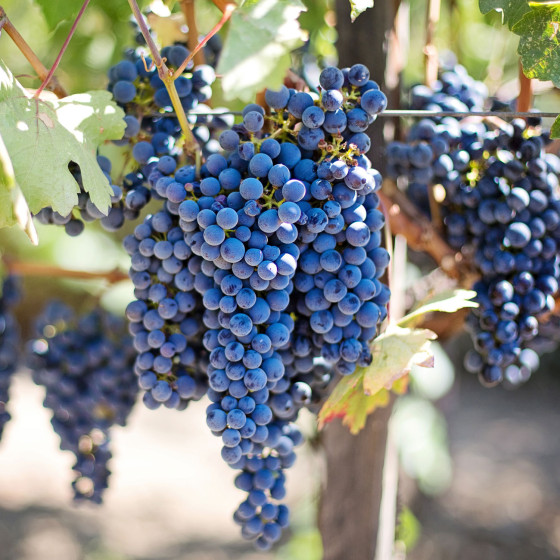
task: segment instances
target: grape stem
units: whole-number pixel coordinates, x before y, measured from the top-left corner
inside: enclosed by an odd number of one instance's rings
[[[521,112],[529,112],[532,104],[533,91],[532,93],[532,80],[526,76],[524,73],[522,64],[520,59],[519,64],[519,72],[520,92],[517,100],[517,104],[516,109]]]
[[[0,5],[0,29],[4,29],[9,36],[34,69],[41,81],[45,81],[49,73],[48,69],[46,68],[32,49],[15,27],[8,17],[4,9]],[[53,92],[60,98],[66,97],[68,95],[66,91],[53,74],[50,79],[50,84]]]
[[[180,6],[184,16],[188,28],[187,43],[189,50],[193,51],[197,46],[199,34],[196,21],[195,7],[194,0],[180,0]],[[199,50],[194,57],[194,65],[205,64],[204,50]]]
[[[222,17],[220,20],[211,30],[196,46],[189,55],[177,69],[174,75],[174,79],[180,76],[184,71],[190,62],[204,46],[212,36],[214,36],[223,26],[229,19],[237,7],[236,4],[228,3],[224,7]]]
[[[60,63],[80,20],[84,13],[90,1],[91,0],[85,0],[66,38],[50,70],[40,86],[36,91],[33,97],[37,100],[41,93],[51,80]]]
[[[64,278],[69,278],[79,280],[105,280],[109,283],[117,283],[122,281],[129,280],[129,276],[120,270],[116,269],[110,271],[94,272],[67,269],[53,265],[26,261],[20,261],[3,256],[2,259],[8,270],[11,274],[22,276],[57,277]]]
[[[129,0],[129,4],[143,36],[148,46],[152,56],[153,61],[157,68],[159,77],[161,78],[169,94],[173,107],[175,115],[179,122],[185,141],[185,152],[190,156],[198,160],[201,156],[196,153],[201,152],[201,148],[195,138],[187,119],[185,111],[181,104],[174,81],[180,75],[173,75],[173,73],[167,66],[161,56],[158,48],[151,35],[145,20],[136,1],[137,0]]]

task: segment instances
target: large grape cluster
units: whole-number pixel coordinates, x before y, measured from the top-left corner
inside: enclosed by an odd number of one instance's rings
[[[131,338],[127,335],[125,322],[120,318],[99,309],[78,317],[70,308],[58,302],[52,302],[37,320],[36,327],[38,335],[28,345],[28,363],[33,371],[34,381],[46,388],[45,406],[53,411],[51,423],[61,440],[60,449],[72,451],[77,460],[73,467],[75,478],[72,484],[76,500],[88,500],[100,504],[110,473],[107,464],[111,457],[110,446],[110,429],[114,424],[124,426],[135,401],[138,391],[133,369],[135,355]]]
[[[362,64],[348,69],[327,68],[321,73],[321,98],[286,88],[266,92],[265,100],[275,113],[268,117],[260,106],[251,103],[243,111],[243,122],[221,133],[218,141],[225,154],[210,154],[197,179],[194,167],[176,168],[173,158],[162,156],[149,177],[151,187],[164,201],[160,211],[147,218],[124,243],[132,258],[131,274],[137,299],[127,309],[138,352],[136,368],[147,406],[182,407],[183,399],[193,397],[199,368],[205,364],[208,398],[207,425],[223,442],[222,457],[233,468],[241,471],[235,482],[248,495],[233,517],[242,527],[242,534],[264,550],[278,540],[289,519],[286,507],[275,503],[285,497],[285,470],[295,462],[295,448],[303,439],[293,422],[302,406],[316,407],[334,372],[346,375],[371,361],[368,345],[387,313],[388,289],[379,281],[388,263],[388,253],[380,246],[383,215],[377,208],[381,179],[364,154],[371,146],[365,129],[386,106],[386,99]],[[196,345],[202,333],[203,349]]]
[[[12,377],[16,369],[18,364],[20,337],[19,327],[17,321],[14,316],[12,310],[19,300],[20,294],[18,278],[12,276],[7,276],[2,283],[2,291],[0,295],[0,438],[1,440],[4,427],[11,417],[6,409],[9,399],[9,390]]]

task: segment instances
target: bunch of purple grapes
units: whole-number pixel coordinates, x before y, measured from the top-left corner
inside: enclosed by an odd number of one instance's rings
[[[321,73],[321,97],[288,89],[266,92],[265,99],[276,114],[268,117],[260,106],[250,103],[243,111],[243,122],[221,133],[218,141],[225,154],[210,154],[197,177],[193,166],[177,168],[174,159],[163,155],[148,176],[152,190],[164,200],[161,208],[124,240],[131,259],[131,274],[137,298],[126,311],[138,354],[135,367],[146,405],[182,408],[186,399],[200,396],[196,389],[201,365],[206,365],[207,425],[223,441],[222,458],[240,472],[235,484],[248,495],[233,517],[242,526],[242,534],[263,550],[271,547],[288,523],[288,509],[277,503],[285,497],[285,470],[295,462],[295,449],[304,439],[294,423],[302,406],[317,407],[335,373],[348,375],[371,362],[369,346],[386,314],[389,291],[381,280],[388,263],[388,253],[380,246],[383,215],[377,208],[381,178],[364,154],[371,148],[366,128],[386,106],[386,99],[362,64],[347,69],[327,68]],[[203,349],[196,345],[202,334]]]
[[[46,388],[45,406],[53,411],[52,426],[60,438],[60,449],[71,451],[77,460],[73,467],[75,478],[72,484],[76,500],[88,500],[100,504],[110,474],[108,463],[111,457],[110,444],[110,428],[114,425],[124,426],[137,397],[138,389],[133,369],[135,354],[131,338],[127,334],[124,320],[100,309],[78,316],[68,307],[58,302],[51,302],[36,322],[37,337],[28,343],[27,362],[33,373],[34,382]]]

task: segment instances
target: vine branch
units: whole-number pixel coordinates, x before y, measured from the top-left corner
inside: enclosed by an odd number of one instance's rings
[[[92,272],[68,269],[48,264],[14,260],[7,257],[3,257],[3,261],[11,274],[22,276],[48,277],[67,278],[81,280],[105,280],[110,283],[117,283],[122,281],[129,280],[129,275],[118,269],[101,272]]]
[[[50,70],[40,86],[34,94],[34,98],[38,99],[41,93],[51,80],[56,70],[57,69],[75,31],[79,22],[85,11],[90,1],[91,0],[85,0],[73,23],[68,35],[63,44],[61,49]]]
[[[405,237],[410,247],[414,250],[427,253],[438,263],[444,272],[453,278],[459,278],[465,275],[461,269],[462,261],[462,255],[454,251],[436,231],[433,225],[427,217],[423,216],[407,198],[404,194],[400,192],[392,181],[385,179],[382,190],[377,193],[381,201],[387,210],[390,225],[393,235],[399,234]]]
[[[219,11],[225,12],[227,5],[230,3],[229,0],[212,0],[212,1],[217,8],[221,10]]]
[[[188,154],[194,157],[197,162],[200,158],[201,154],[201,149],[192,131],[187,119],[185,111],[180,101],[174,81],[180,75],[173,75],[173,72],[169,69],[160,55],[159,50],[152,37],[136,0],[128,0],[132,11],[151,53],[153,61],[157,68],[159,77],[161,78],[169,94],[175,114],[178,120],[185,139],[185,149]]]
[[[49,73],[48,69],[44,65],[29,45],[15,27],[8,17],[4,9],[0,5],[0,28],[4,29],[9,36],[34,69],[41,81],[45,81]],[[50,79],[50,84],[53,92],[60,98],[66,97],[68,94],[54,74]]]

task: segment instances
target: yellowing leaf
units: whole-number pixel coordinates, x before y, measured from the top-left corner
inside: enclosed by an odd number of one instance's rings
[[[401,319],[398,323],[401,326],[405,326],[415,322],[415,320],[420,318],[424,315],[433,312],[441,312],[452,313],[464,308],[474,308],[478,307],[478,303],[471,300],[476,296],[476,292],[472,290],[457,289],[459,290],[448,290],[441,292],[426,300],[416,309],[412,311]]]
[[[0,134],[3,138],[13,167],[15,179],[30,209],[34,213],[47,206],[64,215],[68,214],[77,203],[80,187],[68,169],[68,164],[72,161],[79,165],[84,189],[88,193],[94,205],[102,211],[108,211],[112,190],[96,160],[96,148],[106,140],[122,138],[125,126],[123,111],[111,101],[111,94],[105,91],[91,92],[71,96],[55,101],[33,99],[13,76],[7,67],[0,60]],[[0,227],[14,224],[6,216],[0,215]],[[7,191],[7,185],[0,184],[0,191]]]
[[[410,372],[412,365],[416,364],[425,367],[433,367],[433,355],[430,350],[431,341],[436,339],[438,335],[427,329],[417,329],[403,328],[390,324],[386,331],[375,339],[372,345],[372,362],[366,369],[363,382],[364,392],[368,395],[374,395],[383,389],[390,389],[397,380]]]
[[[367,417],[377,408],[385,406],[389,403],[389,392],[385,390],[379,392],[375,395],[369,396],[364,393],[363,382],[365,371],[362,367],[352,375],[343,377],[336,386],[321,409],[318,416],[319,429],[323,428],[325,424],[337,418],[341,418],[344,425],[349,427],[351,433],[356,434],[364,427]]]

